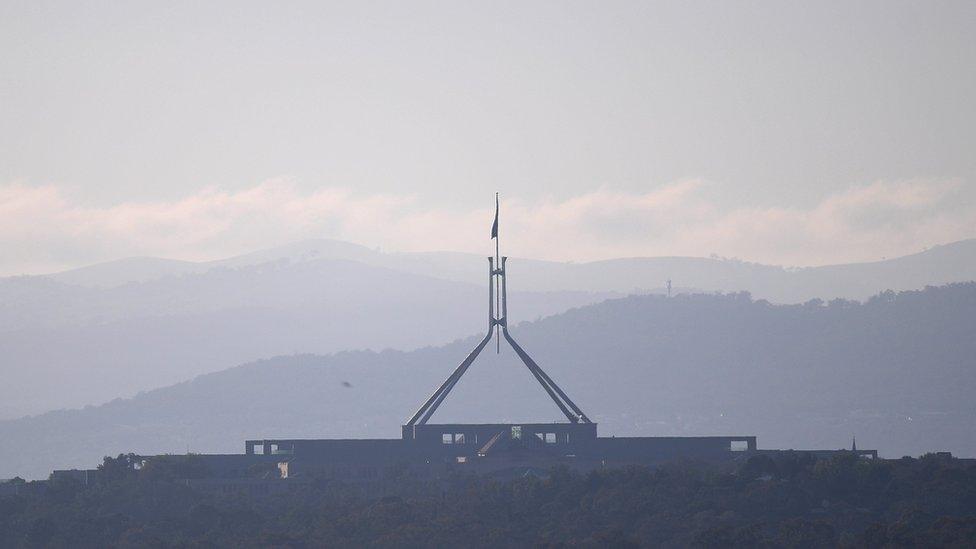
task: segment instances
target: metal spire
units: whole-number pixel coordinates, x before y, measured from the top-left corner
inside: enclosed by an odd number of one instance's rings
[[[499,204],[499,193],[496,191],[496,209],[492,232],[492,237],[495,242],[495,264],[500,270],[502,266],[499,253],[500,245],[500,239],[498,234],[499,224],[499,215],[500,211]],[[501,302],[500,304],[501,294],[500,281],[498,277],[492,277],[495,284],[495,288],[496,302],[495,306],[497,311],[501,311]],[[496,354],[500,354],[500,340],[499,327],[497,324],[495,328],[496,350]]]
[[[507,329],[506,257],[500,256],[498,241],[498,193],[496,193],[496,210],[490,238],[495,240],[496,248],[494,257],[489,257],[489,292],[488,329],[485,336],[442,384],[412,416],[405,426],[424,425],[440,405],[494,335],[496,338],[496,352],[500,352],[500,335],[508,342],[523,363],[570,422],[575,423],[593,423],[586,415],[542,369],[514,339]]]

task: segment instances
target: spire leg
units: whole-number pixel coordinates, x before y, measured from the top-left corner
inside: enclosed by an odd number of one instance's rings
[[[507,329],[507,302],[506,267],[507,257],[499,256],[497,192],[496,195],[496,213],[492,233],[496,246],[495,258],[488,257],[489,264],[488,327],[486,335],[438,388],[413,415],[404,427],[426,424],[460,379],[489,342],[494,335],[496,339],[496,353],[500,353],[500,342],[503,336],[523,363],[570,422],[575,423],[592,423],[584,413],[513,338]]]

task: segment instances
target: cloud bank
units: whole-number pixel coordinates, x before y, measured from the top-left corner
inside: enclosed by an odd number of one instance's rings
[[[767,263],[799,266],[880,259],[916,252],[927,246],[976,237],[976,192],[957,180],[926,180],[871,183],[826,196],[810,207],[727,207],[711,196],[715,185],[699,180],[682,180],[635,194],[604,188],[562,200],[527,201],[515,196],[505,197],[502,213],[502,239],[508,255],[543,259],[585,261],[628,256],[717,255]],[[0,274],[40,273],[129,256],[154,256],[194,260],[215,259],[308,238],[337,238],[391,251],[448,250],[486,252],[492,247],[487,237],[493,208],[459,211],[426,206],[420,197],[407,194],[362,194],[343,187],[304,191],[287,179],[273,179],[237,192],[208,188],[174,201],[126,202],[100,207],[87,205],[57,186],[0,185]]]

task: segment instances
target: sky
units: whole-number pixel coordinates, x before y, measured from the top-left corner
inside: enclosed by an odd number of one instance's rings
[[[494,191],[502,193],[502,242],[510,255],[575,262],[627,256],[712,255],[790,266],[869,261],[921,251],[927,247],[976,236],[976,3],[928,1],[838,2],[128,2],[0,2],[0,275],[49,272],[133,255],[209,260],[311,238],[336,238],[390,251],[488,251]]]

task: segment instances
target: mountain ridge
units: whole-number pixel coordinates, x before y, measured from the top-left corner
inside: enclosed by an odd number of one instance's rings
[[[887,458],[946,449],[964,457],[976,455],[976,441],[971,428],[976,416],[971,397],[976,385],[971,356],[976,356],[976,341],[971,336],[971,318],[976,306],[976,282],[898,293],[885,291],[862,303],[841,300],[797,305],[774,305],[741,293],[724,295],[636,296],[611,299],[512,327],[514,337],[608,435],[675,436],[741,433],[758,435],[762,448],[843,448],[855,434],[861,446],[876,448]],[[479,336],[473,335],[439,346],[406,351],[343,351],[324,356],[298,354],[253,362],[107,404],[0,422],[0,476],[22,475],[43,476],[52,468],[92,466],[104,455],[132,451],[138,453],[239,452],[245,438],[398,437],[400,425],[473,346]],[[513,354],[503,346],[501,354],[483,352],[431,421],[486,422],[559,421],[559,412]],[[18,449],[31,447],[29,457]]]
[[[47,278],[0,281],[0,298],[6,305],[0,312],[0,371],[8,382],[0,386],[0,399],[21,415],[50,409],[98,403],[264,357],[299,352],[324,353],[357,348],[412,348],[451,341],[482,324],[483,289],[472,284],[434,278],[345,260],[317,259],[298,263],[270,262],[104,288],[75,288]],[[512,291],[520,299],[519,314],[531,319],[610,297],[612,293]]]
[[[264,357],[300,352],[326,353],[346,349],[408,349],[449,341],[482,325],[486,263],[483,257],[452,252],[386,253],[342,241],[315,240],[212,262],[194,263],[134,259],[54,276],[0,278],[0,354],[0,373],[10,382],[0,387],[0,418],[101,402]],[[738,261],[703,258],[626,258],[579,264],[513,259],[507,263],[513,318],[532,319],[621,295],[665,292],[666,281],[673,280],[673,293],[749,291],[755,298],[778,303],[796,303],[816,299],[863,299],[885,289],[904,290],[976,279],[976,240],[966,240],[901,258],[878,262],[790,270]],[[147,279],[120,282],[127,276]]]
[[[577,263],[548,261],[513,257],[510,264],[523,271],[517,285],[535,291],[553,290],[630,292],[637,288],[660,288],[670,278],[683,287],[709,291],[749,291],[756,296],[780,303],[800,302],[813,298],[831,298],[864,299],[883,289],[903,290],[976,279],[976,238],[931,247],[913,254],[875,261],[793,268],[731,259],[684,256],[628,257]],[[198,263],[156,258],[134,258],[99,264],[42,276],[70,284],[103,287],[184,274],[199,274],[213,269],[241,267],[283,261],[296,262],[327,258],[356,261],[369,265],[456,281],[481,284],[484,277],[484,268],[477,254],[458,252],[398,252],[386,253],[357,244],[331,239],[311,239],[223,259]],[[145,274],[154,268],[159,271],[153,275]],[[123,272],[112,272],[119,267]]]

